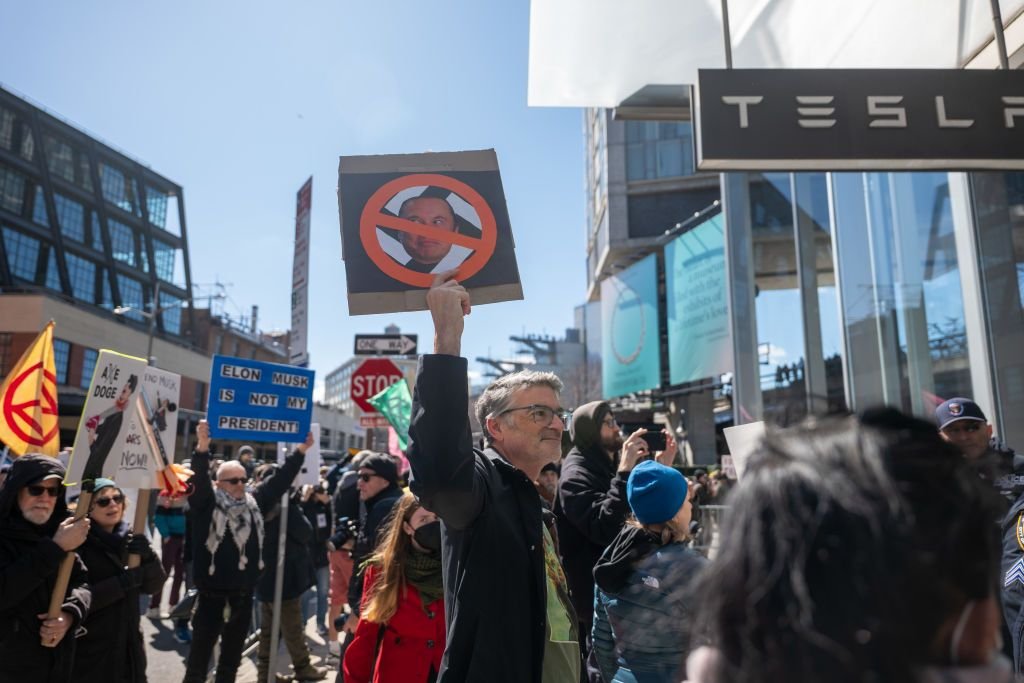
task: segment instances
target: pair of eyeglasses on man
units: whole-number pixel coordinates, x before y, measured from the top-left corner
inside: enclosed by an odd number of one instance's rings
[[[122,493],[117,495],[100,498],[94,500],[95,505],[102,508],[108,507],[111,503],[115,503],[120,506],[124,504],[125,497]]]
[[[59,486],[55,487],[38,485],[28,485],[26,488],[29,494],[34,497],[39,497],[45,494],[49,495],[49,497],[56,498],[59,494],[60,488]]]
[[[245,482],[247,478],[243,477],[236,477],[232,478],[226,478],[217,480],[220,482],[229,484],[233,485],[237,485]]]
[[[375,477],[380,476],[376,474],[358,474],[358,479],[365,483],[371,481]]]
[[[508,408],[491,415],[491,417],[496,418],[511,412],[520,411],[526,411],[529,416],[535,424],[546,426],[550,425],[556,416],[562,422],[563,428],[567,429],[571,418],[571,413],[563,408],[553,408],[539,404],[531,404],[531,405]]]

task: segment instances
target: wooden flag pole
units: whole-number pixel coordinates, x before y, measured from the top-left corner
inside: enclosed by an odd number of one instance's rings
[[[76,556],[75,552],[68,552],[62,561],[58,573],[47,614],[49,619],[59,618]],[[93,492],[83,490],[80,495],[74,516],[75,522],[87,516]]]

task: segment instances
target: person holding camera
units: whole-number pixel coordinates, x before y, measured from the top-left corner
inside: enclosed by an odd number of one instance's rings
[[[563,461],[554,508],[562,560],[579,624],[580,648],[587,659],[593,615],[594,589],[593,569],[604,550],[615,538],[625,523],[629,510],[626,494],[626,484],[630,473],[641,460],[649,456],[650,450],[644,438],[647,429],[638,429],[624,439],[609,403],[595,400],[578,408],[573,413],[570,430],[573,446]],[[675,440],[666,432],[666,448],[658,458],[670,462],[675,456]],[[587,666],[592,679],[596,679],[596,669],[592,663]]]
[[[124,492],[109,478],[94,479],[94,490],[89,509],[90,526],[88,536],[77,551],[87,569],[92,597],[90,611],[83,623],[83,633],[77,639],[73,678],[76,682],[103,681],[129,681],[143,683],[147,680],[145,646],[140,628],[139,593],[156,594],[161,590],[166,574],[143,531],[134,533],[124,518],[127,504]],[[126,567],[129,554],[139,555],[141,561],[139,566],[131,568]]]

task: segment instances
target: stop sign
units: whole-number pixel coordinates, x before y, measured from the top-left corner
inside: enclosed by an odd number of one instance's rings
[[[396,364],[389,360],[381,358],[372,358],[364,361],[353,373],[351,379],[351,399],[366,413],[377,413],[376,409],[369,403],[368,399],[379,393],[404,377],[402,372]]]

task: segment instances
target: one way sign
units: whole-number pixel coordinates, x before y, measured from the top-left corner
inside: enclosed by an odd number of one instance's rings
[[[371,335],[360,335],[356,334],[354,355],[375,355],[379,356],[400,355],[412,355],[416,353],[417,347],[417,335],[393,334]]]

